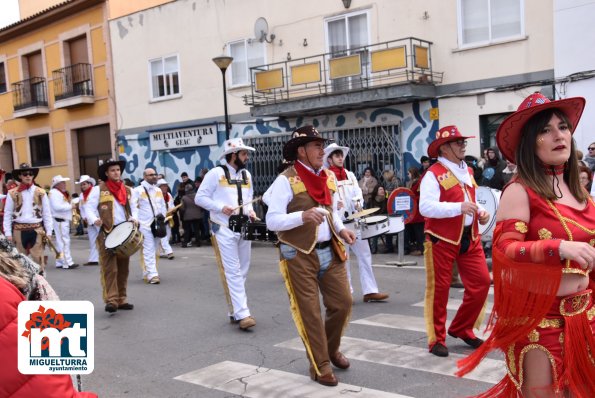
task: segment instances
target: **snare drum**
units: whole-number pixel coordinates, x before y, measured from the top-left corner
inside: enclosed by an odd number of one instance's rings
[[[370,216],[360,220],[361,239],[367,239],[387,233],[389,230],[389,222],[387,216]]]
[[[267,229],[265,222],[247,222],[242,226],[242,230],[241,235],[244,240],[253,241],[262,241],[275,242],[278,240],[275,232]]]
[[[402,216],[401,216],[392,215],[388,217],[389,229],[390,230],[386,233],[389,235],[397,234],[405,229],[405,224]]]
[[[142,247],[143,236],[137,226],[132,222],[126,221],[115,226],[107,235],[105,241],[105,246],[107,250],[119,257],[129,257],[131,256]]]
[[[483,225],[479,224],[479,233],[482,235],[481,240],[484,242],[492,242],[493,232],[496,222],[496,212],[498,207],[501,194],[501,190],[493,189],[482,186],[477,188],[476,193],[476,200],[489,214],[489,219],[487,223]]]
[[[345,220],[343,221],[344,227],[351,231],[355,233],[357,232],[357,227],[356,223],[354,219],[350,220]]]

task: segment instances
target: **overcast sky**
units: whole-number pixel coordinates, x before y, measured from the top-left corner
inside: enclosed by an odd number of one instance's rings
[[[4,27],[15,22],[19,20],[18,0],[0,0],[0,28]]]

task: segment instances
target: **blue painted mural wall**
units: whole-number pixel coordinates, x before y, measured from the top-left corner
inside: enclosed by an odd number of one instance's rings
[[[439,127],[438,120],[430,120],[430,110],[438,107],[438,99],[387,107],[361,110],[339,114],[290,119],[281,119],[272,121],[259,119],[252,123],[234,123],[229,137],[250,137],[292,132],[295,128],[310,124],[322,131],[336,129],[361,128],[378,125],[401,124],[403,151],[405,170],[412,166],[420,167],[419,159],[427,153],[427,148]],[[202,168],[212,168],[218,164],[225,138],[224,125],[218,124],[218,145],[168,151],[151,151],[149,141],[149,131],[139,134],[119,136],[120,158],[127,162],[124,177],[129,178],[137,184],[142,178],[143,170],[148,167],[156,169],[158,173],[163,173],[170,186],[175,187],[180,181],[180,174],[185,170],[192,180],[199,174]]]

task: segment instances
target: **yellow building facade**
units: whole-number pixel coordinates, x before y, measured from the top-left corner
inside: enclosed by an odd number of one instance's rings
[[[71,178],[69,189],[75,188],[73,183],[82,173],[95,176],[99,160],[115,157],[115,113],[110,58],[107,3],[103,0],[73,0],[37,13],[5,28],[0,30],[0,126],[6,137],[5,142],[0,149],[0,166],[9,172],[20,164],[25,162],[41,169],[36,182],[42,186],[50,185],[53,176],[60,174]]]
[[[133,13],[137,11],[147,9],[171,2],[176,0],[107,0],[109,19],[119,18],[119,17]],[[62,0],[19,0],[19,8],[20,18],[23,19],[27,18],[41,11],[65,2]]]

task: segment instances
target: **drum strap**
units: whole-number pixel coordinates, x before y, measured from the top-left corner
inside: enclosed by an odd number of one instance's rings
[[[248,184],[247,175],[245,170],[242,170],[242,179],[234,180],[231,179],[229,169],[224,165],[219,165],[224,171],[226,179],[229,185],[235,185],[237,189],[238,196],[238,200],[239,212],[240,216],[243,215],[243,207],[242,188],[242,184]]]

